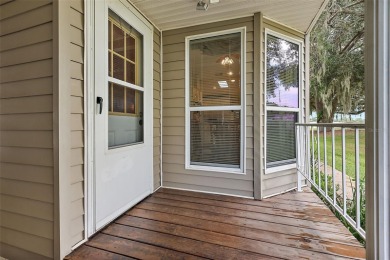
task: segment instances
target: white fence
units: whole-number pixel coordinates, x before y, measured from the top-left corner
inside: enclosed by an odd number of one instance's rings
[[[298,182],[298,190],[301,190],[302,176],[304,176],[320,195],[327,200],[332,207],[365,239],[365,179],[364,164],[360,164],[365,160],[364,151],[361,147],[364,142],[364,124],[296,124],[296,143]]]

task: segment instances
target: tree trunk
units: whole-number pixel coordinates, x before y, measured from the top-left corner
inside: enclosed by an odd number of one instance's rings
[[[335,108],[332,103],[332,107],[329,116],[326,112],[325,114],[325,110],[323,102],[319,101],[317,101],[317,105],[316,109],[317,115],[317,123],[333,123],[334,119],[334,115],[336,111],[336,108]]]

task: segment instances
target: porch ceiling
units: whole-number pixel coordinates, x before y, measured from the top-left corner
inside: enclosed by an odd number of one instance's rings
[[[241,17],[252,15],[257,12],[262,12],[264,16],[302,32],[306,32],[325,0],[228,0],[220,0],[220,2],[215,4],[210,4],[207,11],[197,11],[196,6],[197,0],[129,0],[161,30],[166,30],[184,27]],[[204,2],[209,2],[209,0],[204,0]]]

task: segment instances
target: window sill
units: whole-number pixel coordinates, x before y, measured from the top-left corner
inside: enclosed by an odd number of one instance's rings
[[[218,167],[205,166],[195,165],[186,165],[185,169],[187,170],[191,170],[204,171],[213,172],[228,173],[245,175],[247,173],[241,169],[230,168]]]
[[[265,174],[268,174],[275,173],[287,170],[296,169],[296,163],[292,163],[294,164],[290,164],[281,166],[279,166],[271,168],[265,170]]]

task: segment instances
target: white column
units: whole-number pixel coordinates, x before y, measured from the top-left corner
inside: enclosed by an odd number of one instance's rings
[[[389,133],[390,123],[389,64],[390,54],[389,56],[390,42],[389,34],[390,22],[390,6],[388,0],[371,0],[365,2],[366,7],[365,42],[366,104],[366,202],[367,208],[366,225],[367,259],[390,259],[390,198],[389,194],[390,190],[390,180],[389,176],[390,168],[390,151],[389,144],[390,138]]]

